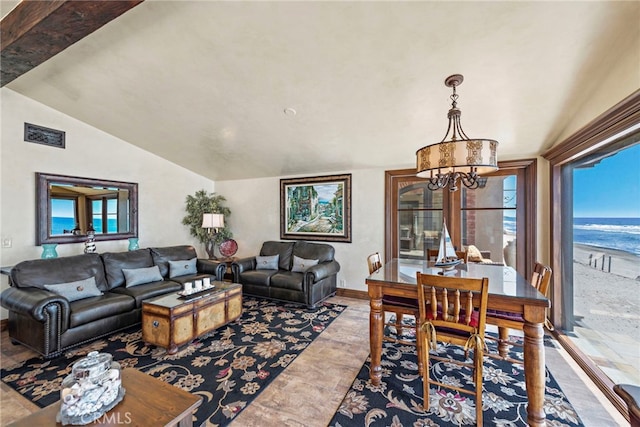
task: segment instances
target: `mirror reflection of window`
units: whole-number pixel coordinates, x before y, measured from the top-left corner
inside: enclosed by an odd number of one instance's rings
[[[51,220],[50,227],[52,235],[72,234],[77,224],[76,209],[76,199],[71,199],[59,198],[51,197]]]
[[[137,184],[132,183],[36,173],[37,182],[36,189],[37,211],[37,244],[50,243],[72,243],[84,241],[89,230],[93,230],[97,241],[104,240],[124,239],[137,236]]]

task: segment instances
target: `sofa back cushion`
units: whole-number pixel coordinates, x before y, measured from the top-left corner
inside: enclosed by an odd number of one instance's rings
[[[30,260],[21,262],[15,265],[11,270],[11,275],[12,285],[19,288],[30,287],[36,287],[44,290],[44,285],[72,282],[85,279],[89,277],[95,277],[96,286],[102,291],[108,290],[108,284],[105,278],[105,273],[103,263],[99,254],[94,253],[65,257]]]
[[[132,251],[112,253],[105,253],[101,254],[104,265],[109,290],[121,286],[125,286],[126,282],[125,276],[122,269],[136,269],[154,266],[150,250],[146,248]]]
[[[313,243],[302,241],[296,241],[293,250],[293,255],[302,258],[310,260],[316,260],[320,263],[334,261],[335,248],[329,244]]]
[[[169,261],[187,261],[198,257],[194,247],[189,245],[183,245],[181,246],[176,246],[153,248],[150,249],[154,264],[160,268],[160,273],[164,278],[168,278],[170,274],[170,270]]]
[[[260,256],[268,256],[279,255],[278,267],[282,270],[291,270],[293,249],[295,242],[268,241],[263,243],[260,253]]]

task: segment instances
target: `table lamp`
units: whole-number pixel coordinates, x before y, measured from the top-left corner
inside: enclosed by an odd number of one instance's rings
[[[210,259],[215,259],[217,258],[214,253],[215,245],[215,239],[218,233],[219,233],[219,229],[224,228],[224,214],[208,213],[204,213],[203,216],[202,227],[208,230],[207,231],[208,239],[206,243],[206,251]]]

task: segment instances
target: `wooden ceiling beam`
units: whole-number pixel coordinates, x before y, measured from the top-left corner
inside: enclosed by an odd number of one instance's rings
[[[145,0],[113,1],[83,1],[61,0],[46,1],[36,0],[23,0],[8,14],[0,22],[0,88],[37,66]]]

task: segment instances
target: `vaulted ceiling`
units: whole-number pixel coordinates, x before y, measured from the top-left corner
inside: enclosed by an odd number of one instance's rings
[[[443,83],[448,74],[462,73],[466,79],[458,89],[463,128],[470,137],[498,139],[500,160],[536,156],[555,143],[626,54],[637,57],[636,88],[640,87],[640,2],[577,2],[284,2],[160,1],[146,0],[4,86],[211,179],[221,180],[319,173],[381,167],[414,167],[416,149],[441,140],[445,135],[451,91]],[[17,2],[1,1],[4,16]]]

